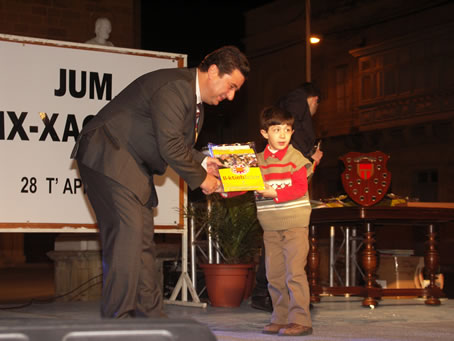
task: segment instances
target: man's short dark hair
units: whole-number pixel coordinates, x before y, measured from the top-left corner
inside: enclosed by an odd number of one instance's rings
[[[314,97],[318,96],[320,101],[321,95],[321,93],[318,87],[313,83],[309,82],[306,82],[302,84],[301,87],[304,91],[306,93],[307,97]]]
[[[267,106],[261,111],[260,116],[260,121],[261,129],[268,131],[269,126],[277,125],[281,125],[286,124],[293,127],[294,119],[292,114],[276,106]]]
[[[214,64],[218,67],[221,78],[224,74],[230,74],[236,69],[238,69],[244,77],[246,79],[250,70],[249,63],[246,56],[235,46],[224,46],[214,51],[207,55],[199,65],[199,69],[203,72],[207,72],[209,67]]]

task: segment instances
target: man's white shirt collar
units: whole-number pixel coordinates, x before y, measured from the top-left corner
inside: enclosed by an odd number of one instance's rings
[[[200,89],[199,84],[198,69],[196,69],[196,104],[202,103]]]
[[[196,104],[202,103],[200,91],[199,84],[198,69],[196,69]],[[202,161],[202,163],[201,164],[204,169],[207,170],[207,157],[205,157]]]

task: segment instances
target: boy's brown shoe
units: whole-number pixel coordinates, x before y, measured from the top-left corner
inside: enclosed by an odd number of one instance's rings
[[[290,323],[279,331],[279,336],[301,336],[308,335],[312,334],[312,328],[293,323]]]
[[[276,334],[278,333],[280,329],[287,327],[289,325],[283,324],[270,323],[263,328],[262,333],[267,334]]]

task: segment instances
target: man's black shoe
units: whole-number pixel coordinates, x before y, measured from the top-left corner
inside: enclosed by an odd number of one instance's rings
[[[272,312],[273,310],[271,299],[269,296],[252,296],[251,301],[251,307],[255,309],[261,310],[269,312]]]

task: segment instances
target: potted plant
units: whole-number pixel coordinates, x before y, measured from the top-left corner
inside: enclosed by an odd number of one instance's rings
[[[206,287],[210,301],[213,306],[234,307],[240,305],[245,295],[245,291],[252,286],[254,277],[254,259],[261,245],[262,231],[257,219],[255,202],[253,192],[249,192],[232,198],[224,199],[218,193],[208,197],[208,203],[198,203],[192,205],[189,213],[195,224],[206,231],[207,235],[211,236],[214,245],[219,253],[223,264],[199,264],[204,271]],[[248,280],[250,281],[247,287]]]

